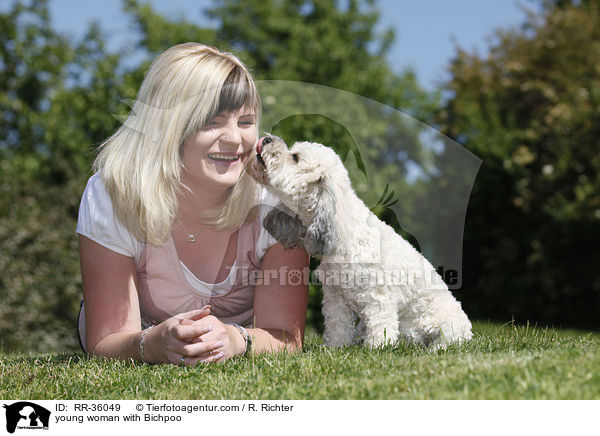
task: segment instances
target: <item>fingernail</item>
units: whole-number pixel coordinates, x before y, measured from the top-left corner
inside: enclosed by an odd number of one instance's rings
[[[225,355],[224,354],[223,352],[219,352],[218,354],[214,356],[214,360],[217,360]]]
[[[224,346],[225,345],[223,341],[220,341],[215,344],[215,348],[219,348]]]
[[[207,305],[203,306],[200,310],[204,310],[211,307],[209,306],[211,305]]]
[[[213,326],[211,325],[209,325],[206,327],[206,331],[209,332],[213,330]]]

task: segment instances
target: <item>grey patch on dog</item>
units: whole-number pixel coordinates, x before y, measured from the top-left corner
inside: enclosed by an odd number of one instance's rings
[[[271,210],[266,216],[263,222],[263,227],[287,249],[290,249],[304,246],[303,242],[306,232],[306,228],[296,214],[294,213],[281,202],[276,207]]]
[[[307,230],[304,245],[309,254],[317,256],[330,255],[334,253],[335,248],[339,246],[340,240],[336,222],[336,199],[333,190],[326,181],[323,185],[322,191],[315,209],[315,213],[312,221]]]

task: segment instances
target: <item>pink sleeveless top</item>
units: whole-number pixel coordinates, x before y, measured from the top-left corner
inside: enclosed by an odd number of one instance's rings
[[[193,288],[185,277],[172,237],[162,246],[146,245],[137,266],[139,302],[143,325],[157,324],[174,315],[200,308],[210,303],[212,314],[225,323],[235,323],[250,327],[253,323],[253,305],[254,289],[259,273],[261,261],[256,254],[256,245],[259,234],[258,219],[243,224],[237,232],[237,252],[234,265],[229,267],[230,273],[223,284],[230,289],[218,295],[208,295]]]

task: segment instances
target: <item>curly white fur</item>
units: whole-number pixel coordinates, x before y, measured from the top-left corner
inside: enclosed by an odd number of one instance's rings
[[[261,154],[254,157],[248,167],[249,173],[280,199],[283,204],[266,218],[265,227],[287,247],[303,245],[311,255],[321,259],[321,263],[315,272],[323,285],[323,313],[325,320],[324,340],[327,346],[341,346],[362,341],[366,346],[377,346],[403,338],[407,341],[425,345],[435,349],[471,339],[471,323],[432,265],[411,245],[386,224],[378,219],[354,193],[347,172],[338,155],[331,149],[319,143],[296,142],[289,151],[281,138],[269,136],[262,146]],[[395,274],[396,280],[390,280],[390,272]]]

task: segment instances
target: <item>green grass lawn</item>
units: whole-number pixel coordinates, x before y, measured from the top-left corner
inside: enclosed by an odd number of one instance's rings
[[[308,334],[303,352],[294,354],[266,355],[235,359],[224,363],[192,368],[167,365],[149,365],[86,357],[82,354],[52,354],[40,355],[0,354],[0,398],[5,399],[364,399],[600,399],[600,335],[582,332],[482,323],[474,323],[475,338],[463,347],[454,346],[445,351],[429,352],[413,346],[391,346],[373,351],[359,347],[328,349],[323,347],[321,337],[313,333]]]

